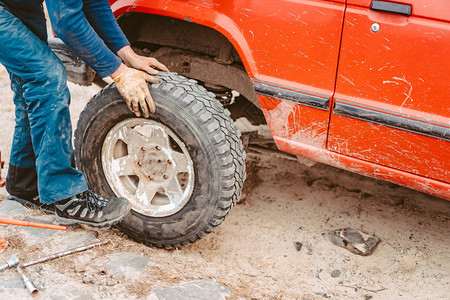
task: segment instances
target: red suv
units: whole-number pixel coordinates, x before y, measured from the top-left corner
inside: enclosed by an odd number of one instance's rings
[[[205,235],[221,222],[239,196],[245,175],[244,165],[245,153],[233,120],[244,117],[254,125],[267,124],[278,149],[294,155],[399,184],[450,200],[450,101],[447,95],[450,89],[450,2],[446,0],[400,0],[396,1],[358,0],[301,0],[297,1],[197,0],[150,1],[111,0],[111,6],[121,26],[135,50],[156,58],[178,74],[161,74],[162,84],[150,86],[159,111],[148,119],[137,118],[131,114],[113,86],[108,86],[90,101],[81,116],[76,133],[76,163],[86,174],[90,185],[106,193],[128,197],[133,204],[133,211],[120,226],[129,235],[148,244],[168,248],[191,243]],[[91,83],[94,74],[79,61],[67,67],[74,80],[83,84]],[[243,139],[251,144],[262,141],[252,134]],[[56,44],[56,51],[61,55],[70,55]]]

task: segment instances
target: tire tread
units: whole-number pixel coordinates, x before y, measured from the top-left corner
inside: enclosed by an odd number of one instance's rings
[[[230,117],[230,112],[222,106],[220,102],[215,99],[214,95],[201,86],[194,80],[188,79],[175,73],[168,73],[160,72],[158,76],[163,82],[151,85],[151,91],[157,90],[162,93],[179,99],[179,104],[201,123],[218,159],[222,189],[218,197],[220,197],[213,214],[200,231],[194,233],[174,241],[168,242],[162,240],[157,242],[134,234],[130,228],[123,230],[136,240],[150,246],[168,249],[188,245],[202,238],[212,231],[223,221],[240,197],[246,175],[245,168],[245,160],[246,154],[244,150],[239,131]],[[83,142],[83,133],[89,125],[89,119],[83,116],[93,109],[97,100],[106,97],[105,93],[111,92],[114,84],[110,84],[94,96],[87,104],[80,116],[75,134],[76,157],[81,157],[80,149]]]

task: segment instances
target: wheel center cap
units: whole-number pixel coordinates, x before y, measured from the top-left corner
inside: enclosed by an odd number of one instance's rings
[[[138,164],[141,168],[141,169],[149,179],[157,182],[161,182],[165,181],[171,177],[172,173],[172,167],[171,169],[172,162],[168,158],[168,157],[164,152],[159,149],[154,150],[147,150],[143,151],[142,156],[140,160],[138,160]]]

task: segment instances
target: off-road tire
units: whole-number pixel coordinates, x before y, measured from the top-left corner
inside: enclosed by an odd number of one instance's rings
[[[215,99],[214,95],[192,80],[173,73],[159,73],[162,83],[149,85],[150,90],[158,111],[149,118],[165,124],[181,139],[186,146],[193,162],[195,177],[194,189],[188,203],[179,211],[167,217],[152,217],[141,214],[133,210],[122,222],[117,227],[134,239],[149,245],[168,249],[184,245],[188,245],[205,236],[221,223],[240,197],[245,176],[245,154],[238,130],[230,117],[230,113]],[[106,180],[102,165],[102,146],[106,136],[113,126],[129,118],[135,118],[116,89],[114,84],[110,84],[93,97],[86,106],[80,116],[75,133],[75,162],[77,167],[84,172],[90,188],[105,195],[116,196]]]

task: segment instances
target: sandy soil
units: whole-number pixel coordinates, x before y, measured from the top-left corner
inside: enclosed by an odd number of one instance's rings
[[[153,289],[199,279],[214,279],[233,290],[233,299],[361,299],[450,299],[450,202],[388,183],[371,179],[321,164],[308,168],[293,161],[262,155],[250,154],[248,161],[248,180],[245,188],[246,200],[234,208],[224,222],[216,231],[194,245],[170,251],[149,248],[130,240],[115,229],[96,230],[100,238],[112,238],[115,244],[72,258],[68,258],[46,265],[41,275],[31,273],[45,282],[47,289],[66,286],[69,281],[72,288],[87,291],[95,298],[145,298]],[[153,261],[140,276],[126,276],[118,278],[119,283],[113,286],[100,282],[94,285],[82,284],[83,272],[98,273],[119,251],[134,253],[150,257]],[[371,256],[361,257],[334,245],[328,240],[328,231],[345,227],[352,227],[378,236],[382,241]],[[0,67],[0,148],[7,165],[14,125],[14,109],[7,73]],[[25,255],[47,253],[51,250],[61,250],[65,243],[55,242],[64,238],[63,232],[52,239],[32,245],[14,238],[14,231],[12,227],[6,234],[12,245],[11,250]],[[99,89],[95,87],[81,87],[70,84],[73,99],[71,110],[75,127],[78,115],[90,97]],[[0,297],[12,295],[13,291],[0,290]],[[5,189],[0,187],[0,197],[4,199],[6,195]],[[335,278],[330,275],[336,269],[342,273]],[[301,242],[303,246],[298,252],[294,242]],[[38,298],[45,299],[50,293],[42,292]],[[24,291],[15,296],[20,298],[28,295]],[[13,276],[5,271],[2,279]]]

